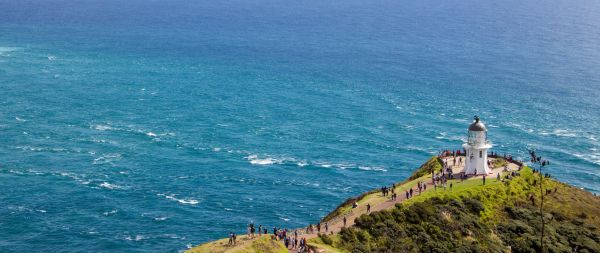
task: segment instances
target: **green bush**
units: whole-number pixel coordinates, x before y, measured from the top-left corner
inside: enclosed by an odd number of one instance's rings
[[[528,205],[527,196],[535,195],[535,188],[529,187],[526,178],[521,180],[468,192],[468,194],[443,198],[434,197],[404,205],[396,205],[393,209],[363,215],[356,219],[354,227],[344,228],[341,232],[340,247],[351,252],[523,252],[541,252],[540,236],[541,224],[539,206]],[[565,212],[565,208],[550,208],[545,214],[545,252],[600,252],[600,234],[596,223],[590,223],[592,215],[580,215],[587,212],[580,211],[572,214]],[[514,191],[512,199],[502,194],[493,194]],[[484,215],[500,217],[494,220],[484,219]],[[553,201],[549,195],[549,202]]]

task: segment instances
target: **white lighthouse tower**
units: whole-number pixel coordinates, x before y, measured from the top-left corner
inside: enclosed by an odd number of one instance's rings
[[[468,131],[468,138],[467,142],[463,144],[463,147],[466,151],[466,161],[465,166],[463,172],[468,175],[482,175],[492,173],[488,166],[487,159],[487,151],[492,147],[491,143],[487,141],[487,130],[484,124],[480,120],[478,116],[474,116],[475,121],[469,126]]]

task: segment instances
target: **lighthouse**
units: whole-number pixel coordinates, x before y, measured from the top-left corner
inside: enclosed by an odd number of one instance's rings
[[[480,120],[479,116],[474,116],[474,122],[468,127],[468,137],[467,142],[463,144],[463,147],[466,151],[465,157],[466,163],[463,172],[467,175],[482,175],[491,173],[487,161],[487,151],[492,147],[491,143],[487,141],[487,130],[484,124]]]

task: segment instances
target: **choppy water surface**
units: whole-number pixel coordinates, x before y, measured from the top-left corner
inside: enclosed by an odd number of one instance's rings
[[[226,236],[230,229],[241,233],[248,222],[289,227],[315,222],[344,199],[370,189],[401,180],[438,150],[459,147],[466,135],[466,129],[474,114],[480,115],[487,124],[495,151],[525,157],[527,148],[535,148],[554,164],[547,170],[561,180],[597,193],[600,189],[600,7],[597,1],[311,1],[126,1],[51,1],[0,1],[0,228],[0,248],[4,253],[46,249],[57,251],[107,251],[148,252],[179,251],[190,245]]]

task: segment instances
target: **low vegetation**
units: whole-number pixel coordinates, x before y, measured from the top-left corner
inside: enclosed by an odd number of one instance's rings
[[[255,252],[268,253],[287,253],[288,251],[284,245],[281,242],[271,239],[270,236],[262,236],[256,239],[250,240],[245,236],[239,236],[238,241],[236,245],[228,245],[228,239],[222,239],[217,241],[206,243],[188,250],[186,253],[251,253]]]
[[[505,159],[501,157],[499,157],[494,159],[492,165],[494,168],[498,168],[503,167],[507,165],[508,165],[508,161]]]
[[[433,171],[437,172],[441,171],[443,163],[441,159],[437,157],[433,157],[424,164],[419,167],[409,178],[408,181],[414,180],[416,179],[432,173]]]
[[[501,180],[491,179],[484,186],[481,180],[455,181],[453,190],[445,190],[428,191],[402,203],[391,209],[362,216],[355,220],[355,226],[343,229],[339,235],[321,237],[315,244],[327,245],[329,249],[336,249],[342,252],[541,252],[540,239],[541,223],[539,209],[539,177],[528,168],[523,168],[515,178]],[[545,190],[545,218],[546,222],[544,252],[600,252],[600,199],[587,192],[547,178],[544,182]]]

